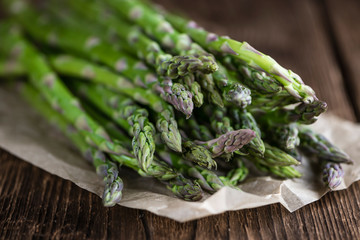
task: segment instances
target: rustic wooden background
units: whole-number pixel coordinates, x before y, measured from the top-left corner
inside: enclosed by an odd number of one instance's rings
[[[182,224],[144,211],[117,206],[112,208],[103,208],[99,197],[81,189],[70,182],[47,173],[23,161],[0,149],[0,239],[50,238],[97,239],[236,239],[360,239],[360,183],[355,183],[347,190],[329,193],[320,200],[293,213],[289,212],[279,204],[254,209],[230,212]],[[306,82],[314,88],[320,98],[328,102],[330,111],[346,119],[356,121],[360,119],[360,0],[308,0],[294,1],[287,0],[180,0],[157,0],[168,8],[181,10],[208,28],[219,33],[250,42],[253,46],[277,59],[280,63],[300,74]]]

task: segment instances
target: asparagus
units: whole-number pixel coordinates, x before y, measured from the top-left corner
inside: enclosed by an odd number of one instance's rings
[[[71,6],[84,17],[91,21],[93,21],[94,16],[102,20],[94,23],[102,23],[111,32],[116,32],[117,36],[121,36],[122,40],[116,39],[117,46],[124,51],[128,51],[136,55],[141,59],[157,70],[158,75],[167,77],[163,80],[160,76],[159,81],[161,82],[165,81],[170,82],[169,76],[171,79],[182,78],[179,80],[188,79],[190,78],[188,76],[197,71],[208,73],[212,72],[217,69],[216,62],[204,62],[200,59],[192,55],[180,56],[173,56],[163,52],[157,42],[150,39],[139,30],[137,26],[132,26],[123,21],[120,21],[112,15],[109,11],[105,11],[104,6],[99,2],[86,3],[79,1],[70,1]],[[191,92],[195,106],[200,107],[203,103],[203,96],[200,85],[196,82],[187,80],[180,82],[187,87],[186,90]],[[182,92],[186,92],[182,85]],[[74,18],[74,16],[69,17]]]
[[[251,153],[256,155],[263,156],[265,151],[265,148],[263,140],[261,138],[261,132],[255,119],[252,115],[251,113],[234,108],[230,109],[230,114],[234,123],[235,128],[238,129],[250,129],[254,131],[256,135],[255,136],[249,143],[245,148],[248,152],[252,152]]]
[[[159,44],[151,39],[141,32],[139,28],[119,19],[100,1],[94,1],[90,2],[82,0],[78,1],[68,1],[69,5],[77,12],[81,14],[81,16],[90,20],[97,18],[97,22],[105,26],[114,32],[126,42],[130,48],[126,48],[130,51],[133,51],[138,57],[146,61],[150,65],[155,67],[160,75],[166,75],[174,79],[192,73],[199,71],[207,74],[216,71],[218,67],[214,60],[209,58],[204,59],[202,55],[198,58],[192,55],[180,56],[172,56],[171,54],[167,54],[160,48]]]
[[[159,154],[162,159],[179,171],[190,176],[190,177],[195,178],[197,183],[205,190],[209,192],[214,192],[219,190],[224,184],[222,180],[213,172],[209,170],[203,168],[199,166],[193,166],[189,163],[185,161],[179,156],[173,153],[165,151],[160,150]]]
[[[133,137],[132,141],[133,151],[135,156],[138,160],[141,167],[145,172],[152,162],[155,151],[155,143],[154,139],[155,131],[153,124],[149,121],[147,110],[139,107],[131,100],[125,97],[115,93],[107,89],[100,85],[86,84],[77,84],[71,83],[72,87],[79,93],[100,109],[126,130],[129,129],[130,133]]]
[[[250,105],[252,101],[251,92],[248,88],[237,82],[236,81],[232,75],[227,73],[226,69],[220,63],[219,65],[220,71],[213,73],[213,77],[218,88],[222,90],[222,95],[225,101],[229,103],[230,104],[237,106],[241,108],[245,108],[249,105]]]
[[[193,141],[197,144],[203,146],[208,149],[212,153],[212,157],[214,158],[219,156],[223,154],[235,152],[251,141],[255,136],[255,132],[249,129],[241,129],[239,130],[231,131],[216,138],[208,141]]]
[[[59,47],[67,51],[82,55],[95,61],[100,61],[119,73],[130,79],[138,80],[144,82],[152,82],[157,81],[157,77],[152,71],[148,69],[144,63],[133,58],[122,52],[116,51],[111,45],[102,39],[83,29],[74,29],[70,27],[58,26],[54,27],[54,24],[51,24],[44,21],[29,8],[27,8],[16,15],[21,23],[30,34],[35,38],[52,46]],[[162,94],[165,100],[174,105],[175,108],[188,116],[191,115],[193,108],[193,104],[191,99],[192,95],[183,87],[177,85],[173,88],[167,88],[167,91]]]
[[[186,200],[192,201],[196,201],[202,199],[202,193],[201,189],[198,184],[199,183],[194,183],[187,179],[177,171],[164,162],[154,158],[152,162],[149,166],[145,172],[139,165],[137,159],[132,156],[124,155],[109,155],[113,160],[136,171],[140,176],[147,177],[152,177],[156,178],[166,185],[175,195]],[[96,111],[89,111],[95,119],[99,119],[105,126],[110,126],[107,124],[105,124],[103,117]],[[109,131],[114,138],[117,134],[116,131]],[[126,143],[122,142],[123,146]]]
[[[347,154],[340,149],[334,145],[327,139],[323,135],[315,133],[310,129],[305,127],[299,126],[300,147],[311,153],[316,155],[319,158],[324,159],[331,162],[337,163],[341,163],[352,164],[353,162]]]
[[[296,124],[285,124],[287,125],[281,124],[274,124],[266,127],[266,138],[270,139],[273,143],[280,148],[285,151],[289,149],[294,149],[300,144],[300,140],[298,136],[298,129]]]
[[[243,161],[239,158],[235,159],[236,163],[236,167],[229,171],[226,176],[221,176],[220,178],[224,183],[225,181],[227,185],[236,186],[246,178],[249,172],[248,168],[245,165]]]
[[[194,107],[192,99],[192,94],[188,91],[186,89],[182,84],[176,83],[173,84],[171,80],[166,80],[168,81],[164,81],[164,85],[162,93],[161,91],[161,96],[168,102],[172,104],[176,109],[182,111],[186,116],[188,119],[191,115]]]
[[[265,112],[259,109],[248,109],[252,112],[256,113],[257,111],[263,114],[262,119],[270,119],[274,122],[280,124],[288,124],[296,122],[303,124],[310,124],[314,123],[319,115],[327,110],[327,104],[324,102],[316,100],[311,104],[302,103],[294,108],[292,109],[287,109],[283,108],[270,112]]]
[[[52,107],[58,111],[86,137],[87,142],[98,148],[99,150],[112,153],[117,154],[123,150],[123,148],[111,140],[105,130],[92,119],[83,111],[79,102],[69,91],[57,76],[50,68],[44,57],[28,42],[21,36],[14,26],[7,26],[3,25],[1,27],[8,28],[9,34],[5,35],[2,42],[2,47],[10,52],[17,53],[19,60],[26,70],[30,77],[31,82],[45,97]]]
[[[340,164],[332,162],[324,161],[323,164],[322,181],[323,179],[324,184],[330,188],[332,190],[339,186],[341,184],[344,174],[344,172]]]
[[[157,129],[161,134],[162,139],[169,148],[175,151],[181,152],[181,138],[174,115],[172,108],[166,104],[157,96],[149,90],[145,90],[141,88],[137,88],[125,79],[104,68],[85,60],[78,58],[66,55],[64,56],[59,56],[51,58],[50,61],[54,69],[61,74],[67,75],[68,76],[82,78],[93,82],[102,84],[117,91],[118,92],[126,95],[142,104],[147,105],[154,111],[157,113],[157,121],[156,125]]]
[[[261,109],[262,111],[271,112],[282,108],[289,105],[298,103],[298,100],[291,96],[289,96],[287,92],[283,90],[275,94],[269,96],[269,93],[268,95],[258,94],[252,94],[252,103],[250,107],[250,108]]]
[[[172,26],[160,15],[153,12],[137,1],[117,0],[108,0],[107,3],[117,11],[121,15],[131,21],[135,22],[144,29],[147,34],[152,36],[158,40],[163,47],[177,54],[184,55],[189,54],[206,58],[213,59],[213,56],[209,54],[198,45],[192,42],[190,38],[185,34],[181,34],[172,28]],[[205,78],[208,82],[202,86],[208,93],[213,103],[222,106],[223,104],[220,95],[216,89],[215,84],[212,78]]]
[[[301,164],[297,160],[288,154],[281,150],[277,148],[266,143],[265,144],[265,149],[264,156],[262,157],[258,155],[250,153],[251,159],[249,158],[250,161],[266,166],[271,167],[284,166],[297,165]]]
[[[170,167],[164,162],[154,159],[152,163],[149,167],[146,172],[139,167],[136,159],[126,156],[111,155],[111,158],[119,163],[131,168],[136,171],[140,175],[144,177],[152,177],[156,178],[165,184],[169,190],[170,190],[177,196],[185,200],[190,201],[199,201],[202,197],[202,191],[200,187],[197,183],[194,183]]]
[[[203,89],[205,89],[208,96],[208,101],[220,107],[224,107],[224,103],[222,98],[220,94],[216,89],[213,78],[213,75],[208,74],[196,73],[196,79],[201,85]]]
[[[188,35],[202,46],[211,52],[218,55],[230,55],[234,58],[238,59],[254,69],[258,69],[265,72],[275,78],[286,89],[289,94],[306,103],[309,104],[317,100],[315,93],[312,88],[304,84],[301,78],[290,70],[288,70],[279,65],[276,61],[269,56],[262,53],[255,49],[246,42],[239,42],[228,37],[220,36],[207,31],[199,26],[193,21],[189,21],[181,17],[171,14],[165,13],[165,18],[177,29],[188,34]]]
[[[266,95],[279,93],[282,89],[282,86],[274,79],[264,72],[253,68],[245,64],[237,59],[234,59],[230,56],[225,56],[222,60],[228,70],[227,72],[235,79],[239,81],[244,84],[252,90],[258,93]]]
[[[192,139],[196,139],[206,141],[214,138],[212,134],[208,128],[204,125],[200,125],[196,120],[194,116],[193,116],[190,118],[185,120],[184,118],[180,118],[178,121],[179,125],[180,126],[182,130],[186,130],[190,137],[192,137]]]
[[[75,130],[73,126],[57,112],[52,109],[47,103],[43,101],[41,94],[29,84],[25,84],[21,90],[23,95],[30,104],[50,122],[61,130],[72,142],[87,160],[89,160],[94,166],[98,175],[103,178],[103,181],[105,185],[103,195],[103,205],[107,207],[113,206],[121,200],[122,196],[123,183],[121,179],[118,175],[118,167],[105,156],[102,152],[95,149],[85,142],[83,136],[79,132]]]
[[[209,108],[205,109],[205,111],[210,118],[211,123],[211,127],[216,134],[217,136],[228,133],[228,132],[233,131],[234,131],[234,129],[231,125],[231,123],[230,118],[226,116],[226,114],[225,110],[219,109],[220,108],[211,109],[209,105]]]
[[[205,167],[209,169],[217,167],[216,163],[212,158],[212,152],[208,151],[206,147],[196,144],[191,141],[187,141],[183,143],[183,157],[188,160],[195,163],[200,166]]]
[[[292,167],[290,166],[269,166],[256,162],[255,164],[257,168],[264,172],[272,173],[273,174],[281,178],[298,178],[302,176],[302,174]]]

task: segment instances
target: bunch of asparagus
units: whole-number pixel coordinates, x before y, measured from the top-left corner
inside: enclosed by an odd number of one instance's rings
[[[340,164],[353,163],[349,157],[320,134],[315,133],[305,126],[314,122],[320,114],[326,111],[326,103],[319,100],[312,89],[304,83],[298,75],[280,66],[275,60],[253,48],[249,44],[211,33],[200,27],[194,22],[169,13],[155,5],[137,0],[68,0],[60,1],[50,0],[38,9],[25,0],[5,0],[2,7],[8,9],[9,19],[0,23],[0,77],[27,76],[29,80],[21,83],[21,92],[25,99],[47,119],[62,131],[77,148],[93,165],[104,181],[104,206],[112,206],[121,200],[123,184],[119,174],[119,167],[128,167],[144,177],[154,177],[161,181],[175,195],[189,201],[201,200],[204,191],[212,193],[224,186],[237,187],[248,175],[250,166],[278,178],[299,178],[302,174],[292,166],[301,164],[302,153],[315,155],[323,171],[317,174],[331,190],[340,184],[344,173]]]

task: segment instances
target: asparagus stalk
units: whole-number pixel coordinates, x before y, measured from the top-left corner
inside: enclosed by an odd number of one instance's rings
[[[31,82],[45,97],[52,107],[58,111],[86,137],[87,142],[98,148],[99,150],[116,154],[122,151],[124,149],[115,142],[113,142],[103,128],[92,119],[83,111],[79,102],[70,92],[58,77],[50,68],[44,57],[28,42],[21,36],[14,26],[6,26],[5,24],[0,27],[8,28],[8,34],[4,36],[1,47],[17,55],[19,60],[26,70],[30,77]]]
[[[270,140],[278,147],[285,151],[287,150],[294,149],[300,144],[300,140],[298,136],[298,129],[296,124],[285,124],[287,125],[279,124],[274,124],[266,127],[266,135],[265,137]]]
[[[121,40],[117,38],[115,43],[117,47],[123,51],[127,51],[138,56],[141,59],[157,70],[159,76],[164,76],[164,79],[159,77],[159,82],[171,82],[170,78],[175,79],[179,78],[178,82],[188,87],[181,86],[182,92],[191,91],[195,106],[200,107],[203,103],[203,96],[200,85],[196,82],[192,82],[186,81],[193,72],[211,72],[217,69],[216,62],[211,63],[211,62],[204,63],[201,59],[191,55],[181,56],[173,56],[162,51],[158,43],[152,40],[142,33],[138,28],[118,19],[109,11],[99,2],[92,2],[92,3],[77,1],[69,1],[70,4],[75,11],[88,20],[87,24],[91,23],[97,25],[102,23],[110,33],[116,32],[116,36],[120,36]],[[72,18],[76,19],[76,15],[73,14],[68,18]],[[94,22],[94,16],[101,20]],[[145,85],[149,85],[147,82],[141,82]],[[107,33],[103,31],[99,32],[106,35]]]
[[[245,149],[253,154],[261,156],[263,156],[265,151],[265,146],[263,141],[261,138],[261,132],[259,127],[255,119],[252,115],[251,113],[234,108],[233,107],[230,111],[230,115],[232,116],[232,120],[234,121],[234,125],[236,129],[250,129],[254,131],[256,135],[255,136],[245,147]]]
[[[225,181],[227,185],[236,186],[246,178],[249,172],[248,168],[245,165],[243,161],[239,158],[237,158],[236,160],[235,158],[236,166],[236,167],[229,171],[226,176],[221,176],[220,178],[224,183]]]
[[[209,118],[210,117],[212,131],[213,130],[216,134],[218,136],[225,134],[231,131],[234,131],[234,129],[231,125],[231,123],[230,118],[226,116],[226,111],[222,109],[216,108],[214,109],[209,107],[204,109],[204,110]]]
[[[327,110],[327,104],[324,102],[316,100],[311,104],[302,103],[299,105],[292,109],[287,109],[283,108],[270,112],[265,112],[260,109],[254,109],[250,108],[249,110],[254,113],[259,112],[263,114],[262,119],[271,119],[274,123],[281,124],[288,124],[296,122],[303,124],[310,124],[314,123],[319,115]]]
[[[337,163],[341,163],[352,164],[353,162],[347,154],[340,149],[334,145],[327,139],[323,135],[315,133],[310,129],[299,125],[298,130],[299,128],[300,147],[309,152],[315,155],[319,158],[332,162]]]
[[[340,164],[332,162],[326,161],[324,161],[322,165],[323,165],[322,179],[324,184],[330,188],[332,190],[339,186],[341,184],[344,174],[344,172]]]
[[[257,168],[264,172],[271,173],[281,178],[298,178],[302,176],[302,174],[292,167],[290,166],[269,166],[256,162],[255,164]]]
[[[77,12],[81,14],[81,16],[91,20],[97,17],[97,22],[105,26],[114,32],[132,47],[127,49],[133,52],[140,58],[146,61],[149,65],[154,66],[157,70],[158,74],[170,76],[172,78],[176,78],[199,71],[207,74],[216,71],[218,67],[216,63],[213,59],[200,57],[198,58],[192,55],[180,56],[173,56],[164,52],[160,47],[158,43],[152,40],[144,34],[141,31],[137,26],[133,26],[126,22],[119,19],[100,1],[94,1],[90,2],[81,0],[79,1],[68,1],[69,5]]]
[[[237,106],[241,108],[245,108],[249,105],[251,104],[252,100],[251,93],[252,95],[251,90],[246,87],[235,80],[236,78],[233,77],[233,75],[229,74],[224,67],[220,63],[219,66],[220,71],[213,73],[213,78],[218,88],[222,90],[222,95],[224,99],[229,105],[233,105]]]
[[[238,59],[254,69],[258,69],[265,72],[275,78],[287,90],[289,94],[306,103],[309,104],[317,100],[315,93],[312,88],[304,84],[301,78],[290,70],[288,70],[279,65],[276,61],[269,56],[262,53],[255,49],[246,42],[239,42],[228,37],[220,36],[207,31],[199,26],[193,21],[189,21],[181,17],[171,14],[165,12],[165,17],[174,27],[182,32],[186,33],[203,47],[217,55],[230,55],[234,58]]]
[[[189,161],[193,162],[200,166],[205,167],[209,169],[217,167],[216,163],[213,159],[212,156],[212,152],[210,152],[206,147],[193,143],[195,142],[189,141],[187,141],[183,143],[183,157]]]
[[[284,90],[272,95],[267,94],[269,95],[257,94],[258,93],[252,94],[252,102],[250,108],[259,109],[263,111],[270,112],[277,110],[289,105],[298,103],[298,100],[291,96],[289,96],[287,92]]]
[[[174,115],[172,108],[165,103],[157,96],[149,90],[145,90],[141,88],[137,88],[125,79],[110,71],[102,67],[82,59],[66,55],[64,56],[59,56],[51,58],[50,61],[54,69],[61,74],[73,77],[82,78],[93,82],[102,84],[117,91],[118,92],[124,94],[142,104],[147,105],[154,111],[157,113],[157,121],[156,125],[157,129],[161,134],[162,139],[169,148],[175,151],[181,152],[181,138]]]
[[[130,130],[130,133],[133,137],[132,141],[133,153],[138,160],[141,167],[145,172],[152,162],[155,151],[155,130],[153,124],[149,121],[147,110],[139,107],[130,99],[115,93],[107,89],[100,85],[88,84],[77,84],[71,83],[72,87],[79,93],[100,109],[126,130]]]
[[[184,118],[180,118],[178,121],[178,123],[181,129],[186,131],[186,132],[192,139],[196,139],[204,141],[210,140],[214,138],[214,137],[208,128],[204,125],[200,125],[196,120],[194,116],[192,116],[192,117],[186,120]]]
[[[254,154],[250,153],[251,158],[248,159],[251,161],[265,166],[272,167],[283,166],[298,165],[301,163],[288,154],[281,150],[277,148],[266,143],[265,144],[265,149],[264,156],[262,157],[256,154]]]
[[[103,181],[105,185],[103,196],[103,205],[107,207],[113,206],[121,200],[122,196],[123,182],[118,175],[118,167],[112,162],[100,151],[95,149],[85,142],[83,136],[79,132],[75,130],[73,126],[57,112],[52,109],[42,98],[41,93],[39,92],[29,84],[25,84],[22,88],[22,94],[30,104],[50,122],[61,130],[72,142],[87,160],[89,160],[94,166],[98,175],[103,178]]]
[[[157,39],[163,47],[177,54],[185,55],[190,54],[207,58],[213,59],[213,56],[208,53],[197,44],[192,42],[190,38],[185,34],[181,34],[172,28],[172,26],[159,14],[157,14],[144,6],[139,1],[115,0],[108,0],[107,3],[117,11],[121,15],[131,21],[135,22],[144,29],[147,34]],[[207,82],[202,81],[202,86],[208,93],[213,103],[220,106],[223,106],[220,95],[216,89],[213,78],[206,78]],[[238,96],[234,92],[233,96]],[[217,80],[216,76],[213,77]]]
[[[274,79],[264,72],[251,67],[241,61],[234,59],[230,56],[225,56],[222,60],[224,64],[228,70],[227,72],[235,79],[236,79],[247,86],[253,91],[266,95],[272,94],[276,94],[282,90],[282,86]]]
[[[214,83],[213,75],[209,74],[196,73],[196,81],[200,83],[201,87],[206,90],[206,93],[208,96],[209,103],[210,102],[220,107],[224,107],[224,102],[219,92],[218,92]]]
[[[187,179],[177,171],[172,168],[164,162],[154,158],[152,162],[149,166],[145,171],[141,168],[136,158],[132,156],[122,155],[109,155],[113,160],[136,171],[140,176],[147,177],[152,177],[156,178],[166,185],[175,195],[186,200],[192,201],[196,201],[202,199],[202,193],[201,189],[198,184],[199,183],[194,183]],[[93,117],[100,120],[104,126],[109,126],[101,115],[96,111],[90,111]],[[109,131],[113,128],[107,129],[114,138],[117,134],[116,131]]]
[[[69,52],[79,54],[95,61],[99,61],[116,71],[127,78],[137,80],[144,82],[153,82],[158,80],[155,74],[147,68],[145,64],[137,60],[122,52],[116,51],[112,45],[99,37],[90,33],[83,29],[60,26],[48,23],[41,18],[33,11],[29,7],[26,8],[16,15],[18,19],[28,32],[36,39],[52,46],[59,47]],[[164,99],[173,104],[176,109],[182,112],[187,116],[191,115],[193,108],[192,95],[183,87],[179,87],[176,84],[175,89],[169,87],[166,92],[163,92]],[[179,96],[178,97],[179,91],[181,91]]]
[[[223,154],[235,152],[251,141],[255,136],[255,132],[249,129],[239,129],[241,130],[237,130],[229,132],[218,137],[218,138],[207,141],[193,141],[197,144],[203,146],[208,149],[212,153],[212,157],[214,158],[219,156]]]
[[[159,154],[161,158],[176,169],[184,174],[186,174],[191,177],[196,179],[196,182],[205,190],[209,192],[214,192],[219,190],[224,184],[222,181],[213,171],[205,169],[199,166],[193,166],[189,163],[185,161],[179,156],[171,152],[160,150]]]

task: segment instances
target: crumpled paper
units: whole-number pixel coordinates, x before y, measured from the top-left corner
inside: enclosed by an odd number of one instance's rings
[[[183,222],[231,210],[237,210],[262,206],[279,202],[291,212],[319,199],[329,190],[322,185],[320,176],[315,174],[316,166],[312,166],[311,162],[304,159],[303,164],[297,169],[304,174],[301,179],[289,180],[280,180],[269,177],[252,177],[240,185],[241,191],[226,187],[212,195],[206,194],[201,202],[186,202],[175,197],[160,183],[154,179],[140,177],[133,171],[123,168],[120,173],[124,183],[123,198],[120,205],[132,208],[144,209],[159,215]],[[12,91],[0,88],[0,147],[20,158],[48,172],[73,182],[80,187],[101,196],[103,187],[101,179],[97,176],[93,169],[69,144],[66,139],[35,112],[31,108],[19,95]],[[313,125],[313,129],[323,134],[348,153],[354,161],[354,165],[350,166],[344,165],[345,177],[343,182],[336,190],[345,189],[354,182],[360,179],[360,125],[346,121],[330,114],[326,114]]]

